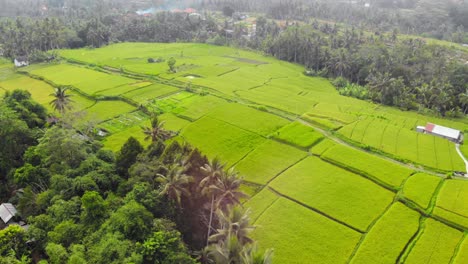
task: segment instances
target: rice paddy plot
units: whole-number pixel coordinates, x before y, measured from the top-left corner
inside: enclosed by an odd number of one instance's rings
[[[418,230],[419,226],[419,220],[420,216],[417,212],[412,210],[400,203],[395,203],[392,206],[373,227],[367,234],[350,263],[354,264],[361,263],[396,263],[398,258],[405,248],[406,245]]]
[[[305,114],[301,117],[306,121],[323,129],[330,130],[336,130],[344,126],[343,125],[343,124],[337,121],[325,118],[322,118],[306,114]]]
[[[325,138],[325,139],[321,141],[316,145],[311,148],[310,152],[315,155],[320,156],[329,149],[333,147],[339,143],[334,142],[334,141],[327,138]]]
[[[71,85],[79,89],[85,93],[92,95],[97,92],[137,82],[137,80],[131,79],[117,75],[112,75],[89,69],[82,67],[65,64],[57,64],[59,65],[47,66],[29,71],[31,74],[39,76],[56,84],[57,85]]]
[[[392,202],[394,195],[395,194],[362,177],[325,162],[316,157],[309,157],[293,166],[270,183],[270,186],[285,195],[291,197],[351,226],[364,232],[372,222],[383,213],[388,205]]]
[[[295,121],[275,132],[273,135],[274,138],[292,145],[302,148],[307,149],[325,137],[320,133],[316,132],[313,128],[305,125],[297,121]]]
[[[222,121],[208,117],[204,117],[187,126],[182,132],[181,136],[187,141],[198,148],[210,158],[218,157],[229,165],[233,165],[240,160],[259,145],[264,142],[265,139],[255,134],[239,128]]]
[[[464,180],[459,180],[453,179],[451,180],[446,180],[439,193],[434,213],[435,214],[448,220],[466,227],[468,227],[468,181]]]
[[[140,89],[147,86],[149,86],[153,83],[147,82],[140,82],[138,83],[121,85],[116,87],[96,92],[97,95],[108,96],[119,96],[123,94],[128,93],[135,90]]]
[[[181,102],[181,106],[185,109],[178,114],[178,116],[194,121],[199,119],[218,107],[223,106],[228,104],[226,100],[210,95],[204,96],[195,96],[190,98],[190,100],[185,100]]]
[[[250,153],[243,159],[239,163],[235,165],[235,169],[244,177],[244,180],[261,184],[265,184],[280,173],[307,156],[307,153],[299,150],[293,147],[270,140],[267,140]]]
[[[150,144],[151,140],[145,140],[146,136],[143,132],[142,127],[146,127],[150,125],[149,119],[145,119],[138,123],[133,123],[133,125],[122,129],[113,133],[105,138],[103,142],[105,148],[112,150],[115,152],[119,150],[128,139],[130,137],[134,137],[139,140],[142,145],[146,146]],[[178,131],[182,129],[190,123],[183,119],[178,118],[172,114],[163,114],[158,117],[160,121],[165,122],[163,126],[166,129],[172,131]],[[128,118],[128,115],[124,115],[124,116]]]
[[[268,188],[263,188],[263,189],[252,197],[246,202],[243,204],[244,208],[250,209],[251,210],[251,214],[249,215],[251,220],[251,223],[254,224],[257,220],[274,202],[280,198],[280,196],[279,196],[273,192]]]
[[[136,111],[134,112],[128,113],[121,115],[117,118],[112,119],[100,124],[99,127],[106,130],[111,133],[115,133],[119,131],[121,131],[141,123],[144,121],[149,119],[149,116],[144,113],[140,111]]]
[[[401,185],[405,179],[411,175],[413,171],[409,169],[392,162],[362,151],[357,150],[341,145],[337,145],[326,151],[321,157],[324,159],[343,167],[375,179],[389,186],[397,187]]]
[[[105,121],[123,114],[131,112],[136,110],[136,108],[124,102],[120,101],[100,101],[95,104],[89,108],[85,110],[87,114],[86,119],[92,121],[99,123]]]
[[[436,190],[438,186],[443,179],[440,177],[423,173],[418,173],[411,176],[406,182],[403,188],[403,195],[407,198],[414,202],[422,208],[427,209]]]
[[[344,124],[348,124],[353,122],[357,120],[357,116],[344,112],[342,112],[339,106],[340,105],[329,103],[319,103],[307,114],[312,115],[319,117],[331,118]]]
[[[141,104],[145,104],[147,102],[176,92],[180,90],[176,87],[160,84],[154,84],[145,87],[134,89],[128,92],[124,93],[123,92],[123,96],[133,100]]]
[[[423,264],[432,263],[436,264],[443,263],[450,263],[456,248],[461,239],[463,239],[463,233],[455,229],[449,227],[435,220],[429,218],[425,221],[423,233],[411,250],[405,262],[408,263]]]
[[[266,136],[270,134],[289,123],[289,121],[280,117],[264,112],[257,110],[253,108],[238,104],[232,103],[230,104],[222,105],[211,112],[207,115],[216,119],[222,120],[232,125],[258,134],[264,136]]]
[[[289,264],[309,262],[310,263],[346,263],[361,236],[359,233],[295,203],[284,198],[279,198],[259,217],[255,224],[257,227],[253,233],[253,237],[257,239],[261,250],[270,248],[274,248],[274,261],[277,263],[289,263]]]
[[[457,256],[454,258],[454,262],[452,263],[459,264],[463,264],[468,263],[468,236],[465,235],[464,239],[459,247]]]

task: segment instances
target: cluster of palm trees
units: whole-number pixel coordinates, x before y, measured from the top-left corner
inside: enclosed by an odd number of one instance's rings
[[[164,196],[173,201],[180,212],[189,214],[193,211],[198,210],[206,232],[205,248],[201,251],[200,260],[205,263],[271,263],[271,250],[264,255],[259,253],[254,242],[248,235],[255,228],[250,225],[249,212],[242,209],[241,200],[249,197],[240,190],[242,180],[234,169],[226,169],[226,165],[216,158],[211,161],[204,159],[198,166],[189,155],[177,153],[176,149],[189,150],[189,146],[181,146],[177,143],[173,143],[159,157],[160,163],[157,170],[155,181],[159,183],[159,195]],[[159,121],[158,117],[154,116],[151,120],[151,127],[141,127],[147,139],[151,139],[154,145],[161,144],[171,136],[170,132],[164,129],[164,122]],[[192,214],[186,218],[194,217]],[[192,222],[198,222],[194,218]]]

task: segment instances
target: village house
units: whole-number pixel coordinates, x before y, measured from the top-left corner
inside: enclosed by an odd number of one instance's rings
[[[421,133],[428,134],[444,138],[456,143],[461,144],[463,143],[464,137],[463,133],[461,131],[454,129],[438,125],[430,123],[427,123],[425,127],[423,126],[417,126],[416,130]]]
[[[14,63],[16,67],[22,67],[27,66],[29,65],[29,61],[28,61],[27,57],[23,56],[19,56],[14,59]]]
[[[0,225],[0,229],[2,229],[10,224],[14,223],[14,217],[17,213],[17,211],[15,207],[10,203],[4,203],[0,205],[0,220],[1,218]]]

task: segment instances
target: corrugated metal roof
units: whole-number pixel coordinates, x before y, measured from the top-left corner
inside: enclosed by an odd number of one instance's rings
[[[454,139],[458,139],[460,135],[461,132],[458,130],[429,123],[426,126],[426,131],[442,136]]]
[[[4,223],[8,223],[11,219],[12,218],[16,215],[17,211],[15,207],[10,203],[5,203],[0,205],[0,217]]]

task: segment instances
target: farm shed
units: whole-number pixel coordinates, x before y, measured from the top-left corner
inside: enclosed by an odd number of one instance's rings
[[[416,129],[418,133],[419,132],[436,136],[444,138],[456,143],[462,143],[463,141],[463,133],[460,131],[455,129],[442,126],[430,123],[427,123],[425,127],[419,126],[418,125]]]
[[[17,211],[15,207],[10,203],[4,203],[0,205],[0,217],[3,223],[0,223],[1,224],[4,226],[5,226],[11,223],[13,218],[17,213]]]

